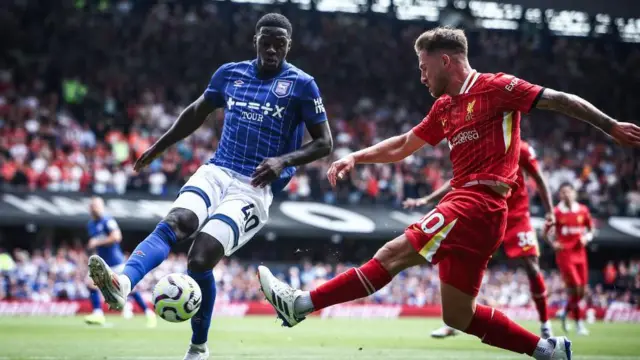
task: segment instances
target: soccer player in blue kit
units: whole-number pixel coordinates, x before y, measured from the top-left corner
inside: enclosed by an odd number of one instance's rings
[[[116,271],[124,269],[125,259],[120,246],[122,235],[118,225],[115,219],[105,214],[103,198],[98,197],[94,197],[90,200],[89,209],[91,219],[88,223],[87,227],[89,238],[87,246],[87,250],[92,252],[95,251],[103,260],[107,264]],[[85,323],[92,325],[104,325],[105,321],[101,300],[99,292],[93,283],[89,282],[90,297],[93,313],[85,317]],[[146,314],[148,327],[155,327],[157,322],[155,314],[151,309],[148,309],[144,301],[138,292],[132,292],[129,294],[139,306]]]
[[[219,146],[213,158],[197,170],[181,190],[170,211],[154,230],[133,252],[122,273],[116,273],[100,256],[92,256],[89,261],[90,275],[112,308],[121,308],[131,289],[150,271],[166,259],[172,246],[183,239],[194,238],[188,254],[188,273],[199,285],[202,291],[202,305],[191,321],[193,336],[184,360],[204,360],[210,356],[206,343],[216,292],[212,269],[224,255],[229,256],[252,238],[267,222],[269,209],[274,193],[283,189],[294,174],[297,166],[309,163],[328,155],[332,148],[332,138],[321,96],[313,77],[284,60],[291,47],[292,26],[284,15],[272,13],[264,16],[257,22],[253,44],[257,52],[257,59],[222,65],[213,75],[203,95],[185,109],[170,129],[138,159],[134,169],[139,170],[150,163],[167,149],[199,128],[210,113],[217,108],[225,108],[224,125]],[[305,126],[312,140],[302,145]]]

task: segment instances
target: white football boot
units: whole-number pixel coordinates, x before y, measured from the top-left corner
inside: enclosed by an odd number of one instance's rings
[[[453,328],[446,325],[445,325],[431,332],[431,338],[442,339],[455,336],[459,334],[459,331]]]
[[[553,337],[546,340],[548,341],[555,342],[555,348],[550,360],[572,360],[572,355],[571,342],[568,338],[561,336],[563,337]]]
[[[92,255],[89,259],[89,275],[102,294],[105,300],[111,309],[118,310],[122,310],[127,300],[131,285],[129,280],[123,275],[119,275],[112,271],[111,269],[102,258],[96,255]]]
[[[294,307],[295,299],[301,295],[302,291],[295,289],[276,278],[269,269],[263,266],[258,266],[258,275],[261,288],[267,300],[276,311],[277,315],[283,322],[282,326],[293,327],[305,319],[304,314],[296,314]]]
[[[210,354],[208,348],[206,344],[197,345],[191,344],[186,354],[185,355],[183,360],[206,360],[208,359]]]

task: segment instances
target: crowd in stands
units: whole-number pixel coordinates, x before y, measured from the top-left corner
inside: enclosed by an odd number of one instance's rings
[[[16,188],[122,194],[133,191],[173,195],[192,173],[214,153],[222,125],[221,113],[214,113],[202,128],[138,174],[132,171],[132,162],[169,127],[183,108],[200,95],[217,66],[225,62],[255,57],[251,42],[255,22],[266,9],[228,3],[194,2],[192,7],[166,2],[99,1],[100,7],[79,8],[64,0],[62,7],[51,2],[10,0],[0,11],[0,18],[10,51],[0,56],[0,183]],[[421,31],[435,24],[417,24],[366,15],[327,14],[286,8],[295,30],[290,61],[314,76],[321,89],[335,140],[333,155],[301,169],[282,196],[294,199],[312,199],[329,202],[401,203],[403,198],[427,194],[452,176],[446,143],[426,148],[397,164],[360,166],[334,191],[324,177],[329,162],[400,132],[408,131],[421,120],[433,101],[420,83],[412,42]],[[508,72],[548,87],[579,94],[620,120],[638,122],[640,107],[635,95],[640,75],[640,50],[625,44],[595,39],[561,38],[543,34],[469,30],[471,65],[483,72]],[[619,149],[600,132],[556,114],[536,111],[522,120],[523,135],[537,151],[553,191],[563,182],[571,181],[580,189],[581,199],[600,215],[640,215],[640,169],[637,154]]]
[[[12,254],[0,252],[0,300],[9,298],[23,300],[46,301],[72,299],[84,299],[88,297],[87,280],[87,254],[79,244],[73,247],[62,246],[56,250],[36,250],[31,254],[22,250],[14,250]],[[359,301],[363,303],[400,304],[420,306],[440,304],[439,284],[437,267],[415,267],[400,274],[387,286],[373,295]],[[590,286],[587,301],[590,306],[605,307],[615,301],[640,306],[640,259],[608,264],[599,276],[592,271],[592,278],[603,278],[602,282]],[[262,300],[256,273],[257,264],[249,262],[239,262],[234,259],[224,259],[214,270],[217,287],[217,299],[224,302]],[[528,281],[524,272],[501,267],[491,268],[486,274],[479,298],[482,302],[501,307],[511,306],[516,307],[528,305],[531,301]],[[333,264],[304,261],[300,264],[269,264],[277,275],[295,287],[306,289],[314,288],[336,274],[346,270],[352,265],[343,263]],[[164,275],[176,272],[186,272],[186,258],[184,254],[171,254],[169,258],[147,276],[137,285],[137,289],[148,294],[152,291],[153,285]],[[550,306],[561,306],[566,300],[563,282],[557,270],[545,272]]]

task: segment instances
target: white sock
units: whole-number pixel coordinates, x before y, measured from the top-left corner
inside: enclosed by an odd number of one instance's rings
[[[547,339],[540,339],[536,348],[533,354],[533,358],[537,360],[550,360],[554,352],[555,348],[555,343]]]
[[[103,310],[101,309],[94,309],[92,314],[95,315],[104,315]]]
[[[313,311],[314,307],[310,296],[310,292],[306,291],[299,296],[294,300],[294,311],[298,314],[302,315],[307,314]]]
[[[131,292],[131,282],[129,278],[125,275],[123,274],[121,274],[117,276],[124,294],[127,295]]]
[[[152,310],[148,308],[147,308],[145,312],[146,316],[149,317],[155,317],[155,312]]]
[[[585,328],[585,324],[583,320],[581,319],[582,320],[578,320],[577,323],[577,327],[580,329]]]
[[[542,328],[551,328],[551,324],[550,320],[546,320],[548,321],[544,322],[541,324]]]

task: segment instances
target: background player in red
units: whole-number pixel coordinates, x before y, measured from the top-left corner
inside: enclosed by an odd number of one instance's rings
[[[588,335],[588,331],[584,324],[584,312],[580,307],[580,302],[585,295],[585,289],[588,282],[588,264],[586,246],[593,238],[593,223],[589,209],[576,201],[576,192],[572,184],[566,183],[561,185],[559,191],[560,203],[553,209],[556,219],[555,230],[550,233],[548,237],[556,251],[556,261],[568,291],[569,298],[561,318],[564,332],[568,332],[567,317],[571,313],[577,323],[577,332],[581,335]]]
[[[546,213],[547,225],[551,226],[554,222],[554,215],[551,194],[537,161],[534,149],[524,141],[520,141],[519,168],[516,181],[518,186],[507,200],[508,211],[506,231],[503,240],[503,248],[508,258],[519,260],[528,275],[532,297],[536,306],[541,324],[541,338],[548,338],[552,336],[552,330],[548,314],[546,286],[539,265],[539,246],[537,237],[531,223],[529,207],[529,198],[525,180],[525,174],[533,178],[540,193]],[[405,208],[427,205],[439,199],[451,190],[450,181],[429,195],[419,199],[407,199],[403,204]],[[431,337],[440,338],[457,335],[458,331],[446,325],[432,332]]]
[[[541,360],[571,359],[571,343],[564,337],[543,339],[518,325],[497,309],[477,304],[475,300],[489,259],[500,243],[505,231],[507,212],[507,195],[516,185],[520,140],[520,112],[527,112],[534,107],[554,110],[585,121],[601,129],[621,143],[640,147],[640,128],[632,124],[617,122],[580,97],[540,87],[509,75],[501,74],[482,74],[472,69],[468,61],[466,36],[463,31],[447,28],[435,28],[424,33],[416,39],[415,50],[418,56],[422,82],[437,99],[426,118],[412,130],[351,154],[333,163],[328,172],[328,180],[333,185],[358,164],[398,162],[428,144],[435,145],[446,139],[451,147],[450,157],[455,175],[451,181],[452,189],[432,211],[417,223],[408,227],[403,234],[385,244],[368,263],[338,275],[310,292],[296,290],[279,280],[263,265],[258,270],[262,291],[286,326],[295,326],[310,312],[367,296],[387,285],[395,275],[407,268],[429,262],[439,266],[444,323],[480,338],[484,343]]]

